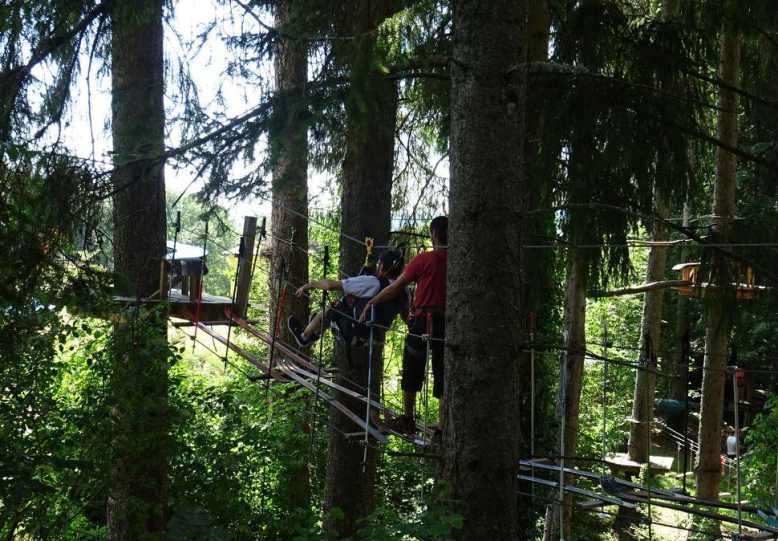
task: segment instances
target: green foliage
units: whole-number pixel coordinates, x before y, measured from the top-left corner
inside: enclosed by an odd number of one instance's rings
[[[769,401],[764,411],[756,416],[752,426],[747,430],[745,438],[746,452],[742,462],[741,468],[745,498],[762,508],[771,509],[778,506],[778,397],[772,396]]]
[[[167,210],[168,224],[167,239],[172,242],[176,236],[175,229],[177,212],[181,213],[181,230],[177,237],[177,242],[202,247],[206,242],[208,251],[207,260],[208,273],[204,277],[204,292],[215,295],[232,298],[236,261],[231,257],[238,252],[239,234],[232,229],[226,209],[214,204],[206,206],[194,196],[167,193]],[[208,238],[205,238],[206,221],[208,225]]]

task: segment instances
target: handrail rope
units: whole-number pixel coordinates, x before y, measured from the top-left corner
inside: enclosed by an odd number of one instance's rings
[[[661,377],[668,378],[677,378],[681,376],[676,373],[663,371],[643,366],[636,362],[611,357],[607,358],[588,349],[583,349],[571,350],[575,353],[583,354],[591,360],[598,361],[602,361],[649,372]],[[388,332],[401,334],[405,336],[411,336],[421,338],[425,336],[378,324],[374,324],[376,327]],[[546,344],[544,347],[536,348],[536,351],[555,352],[561,350],[569,350],[569,347],[561,345]],[[748,373],[770,375],[778,375],[778,370],[746,369],[741,369]],[[355,322],[359,323],[358,319],[351,314],[338,310],[331,306],[329,309],[334,311],[345,318]],[[693,368],[705,371],[720,372],[728,373],[729,368],[720,368],[699,366]],[[295,288],[299,288],[303,284],[299,284],[289,281],[287,282]],[[431,337],[430,340],[445,342],[445,339]],[[555,337],[552,333],[543,336]],[[304,292],[303,295],[310,298],[310,295]],[[527,352],[530,350],[526,346],[523,350]],[[590,342],[584,342],[587,344],[593,344]]]
[[[236,303],[237,292],[238,284],[238,279],[241,266],[241,262],[245,254],[245,239],[241,235],[238,254],[238,262],[236,265],[236,270],[235,274],[232,298],[231,298],[233,307]],[[230,318],[227,336],[227,343],[224,358],[224,372],[226,372],[229,353],[230,349],[229,346],[233,324],[232,323],[232,318]]]
[[[279,330],[279,325],[284,304],[288,285],[285,279],[286,262],[282,260],[278,281],[278,285],[276,311],[275,317],[274,321],[270,322],[273,328],[269,353],[267,374],[270,374],[272,371],[275,352],[275,343]],[[269,388],[269,380],[266,386],[266,395]]]
[[[696,505],[710,508],[736,510],[738,504],[720,500],[700,498],[677,492],[669,488],[651,488],[656,500],[672,501],[687,505]],[[609,475],[603,475],[598,473],[577,468],[566,468],[565,472],[572,476],[580,477],[589,481],[596,481],[600,482],[604,479],[611,479],[616,484],[625,488],[648,492],[648,488],[644,485]],[[534,463],[535,468],[553,472],[557,470],[559,466],[548,464],[540,460],[558,460],[563,457],[572,462],[581,462],[602,463],[602,459],[576,456],[559,457],[555,456],[539,456],[531,460],[523,459],[519,460],[520,467],[526,469]],[[754,515],[765,514],[776,514],[771,509],[761,509],[752,505],[746,504],[743,511]]]
[[[559,483],[559,500],[560,506],[565,504],[564,486],[565,484],[565,459],[566,451],[565,447],[566,443],[566,426],[567,404],[567,369],[568,353],[560,354],[560,419],[561,428],[560,429],[560,460]],[[560,541],[565,541],[565,533],[564,518],[566,511],[561,507],[558,512],[559,520],[558,519]]]
[[[374,331],[372,324],[370,328],[368,352],[368,367],[367,394],[365,420],[365,426],[368,427],[371,421],[370,417],[371,403],[372,378],[373,353],[374,349],[373,345]],[[367,467],[368,449],[367,445],[369,441],[369,431],[365,430],[363,459],[362,464],[362,470],[365,474]],[[375,317],[375,309],[373,305],[371,308],[371,324]],[[370,246],[367,252],[371,251]]]
[[[743,525],[742,520],[741,482],[740,459],[740,451],[741,439],[739,418],[738,373],[738,366],[732,366],[732,376],[733,394],[734,416],[736,452],[735,458],[736,478],[737,523],[738,531],[738,538],[742,538],[742,529]]]
[[[357,442],[353,441],[353,439],[348,437],[348,433],[336,426],[331,421],[327,420],[328,427],[341,434],[347,442],[353,445],[360,444]],[[183,334],[199,344],[217,357],[222,357],[219,353],[211,348],[200,340],[195,338],[185,331],[182,331]],[[230,365],[250,381],[252,380],[252,375],[244,370],[238,365],[230,361]],[[379,451],[383,448],[374,444],[368,444],[368,447]],[[419,458],[424,458],[423,456]]]
[[[214,239],[210,239],[210,244],[212,244],[226,252],[234,252],[234,247],[226,245]],[[202,233],[182,226],[181,229],[182,231],[190,233],[198,237],[202,236]],[[242,237],[241,234],[238,238]]]
[[[675,372],[652,369],[639,363],[622,359],[611,357],[607,357],[593,352],[587,349],[571,349],[561,345],[546,343],[543,347],[537,348],[537,351],[551,353],[560,351],[569,350],[575,353],[585,355],[588,361],[600,361],[627,367],[648,372],[658,376],[670,379],[675,379],[683,376]],[[744,372],[756,375],[778,375],[778,370],[752,369],[740,369]],[[704,371],[723,373],[727,374],[732,370],[728,367],[720,368],[699,366],[696,369]],[[528,346],[524,344],[523,351],[529,352]]]
[[[536,398],[535,365],[535,320],[536,316],[534,311],[528,314],[529,319],[530,335],[530,379],[531,383],[530,396],[530,454],[534,456],[535,452],[535,404]],[[535,489],[533,483],[532,490],[532,497],[534,498]],[[534,478],[534,467],[531,472]]]
[[[539,503],[532,503],[536,506],[543,505],[552,505],[570,507],[586,512],[600,514],[615,517],[619,517],[618,513],[609,512],[602,509],[598,509],[586,507],[579,504],[571,503],[560,503],[559,500],[541,496],[538,496],[537,499],[545,501],[547,504]],[[652,518],[636,517],[635,520],[641,523],[646,523],[650,520],[657,526],[667,527],[681,531],[686,531],[692,533],[711,534],[708,531],[670,524],[656,521]],[[531,496],[531,493],[518,490],[517,494],[525,496]],[[724,539],[727,537],[720,533],[717,537],[713,537],[713,539]],[[534,486],[534,482],[530,481]]]
[[[260,195],[257,197],[265,201],[273,203],[283,208],[287,211],[309,222],[315,224],[357,244],[365,246],[365,242],[355,237],[349,235],[319,220],[279,202],[273,200],[271,195]],[[692,239],[683,239],[686,243],[694,241],[698,242],[700,246],[721,248],[728,247],[761,247],[778,248],[778,243],[716,243],[700,242],[699,240],[691,238]],[[630,245],[632,241],[627,240],[627,243],[618,245],[603,243],[599,244],[573,245],[574,248],[592,249],[603,248],[618,248],[639,247]],[[532,214],[540,212],[556,212],[560,209],[552,208],[540,208],[523,212],[523,214]],[[522,244],[521,247],[528,248],[558,248],[559,244],[541,245],[530,245]],[[634,242],[645,244],[652,239],[635,239]],[[671,221],[662,217],[661,221],[666,222]],[[566,243],[563,248],[571,247],[569,243]],[[601,210],[615,210],[610,207]],[[644,245],[645,248],[651,248],[651,245]],[[658,218],[654,217],[655,222]],[[675,246],[674,244],[667,247]],[[676,245],[683,245],[683,243]]]
[[[199,344],[208,351],[218,358],[224,357],[221,354],[201,340],[181,329],[181,331],[186,337]],[[241,374],[250,379],[250,374],[244,370],[238,365],[232,361],[228,361],[228,364]]]
[[[327,307],[327,290],[323,288],[321,298],[321,305],[320,309],[321,317],[319,335],[319,352],[315,385],[315,396],[314,405],[318,400],[318,395],[320,391],[320,382],[323,363],[324,335],[325,312]],[[316,429],[318,422],[318,413],[314,407],[311,413],[312,419],[311,434],[309,448],[309,455],[312,454]],[[323,279],[327,279],[329,262],[329,246],[325,244],[324,249],[323,269],[322,272]]]
[[[316,258],[318,262],[323,262],[323,257],[318,254],[314,251],[302,247],[295,243],[290,242],[288,239],[283,239],[271,234],[270,233],[269,237],[281,243],[286,244],[295,249],[309,256]],[[338,269],[340,274],[348,278],[353,277],[341,267]]]
[[[608,382],[608,363],[603,363],[603,382],[602,405],[602,412],[603,416],[602,423],[602,456],[605,457],[608,451],[607,430],[608,404],[607,396]],[[607,323],[607,315],[603,319],[603,339],[602,343],[603,353],[607,358],[608,353],[609,339]],[[605,473],[607,467],[603,462],[603,473]]]

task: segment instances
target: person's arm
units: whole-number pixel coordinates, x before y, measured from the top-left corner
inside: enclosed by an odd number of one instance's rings
[[[369,312],[371,306],[387,301],[395,297],[403,291],[405,287],[412,281],[403,273],[393,282],[368,301],[359,319],[360,322],[364,322]]]
[[[342,290],[343,288],[341,281],[326,279],[315,280],[305,284],[298,289],[295,293],[296,297],[301,297],[304,293],[306,291],[310,289],[321,289],[329,291],[334,290]]]

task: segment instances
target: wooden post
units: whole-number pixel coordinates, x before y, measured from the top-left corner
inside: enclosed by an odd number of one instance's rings
[[[237,313],[242,317],[246,317],[250,290],[251,270],[253,258],[256,233],[257,217],[244,217],[244,224],[243,234],[244,244],[244,253],[239,259],[238,264],[239,266],[237,287],[235,300]]]
[[[163,258],[160,265],[160,282],[159,297],[163,300],[168,298],[169,290],[169,282],[168,278],[170,270],[170,262]]]
[[[189,296],[190,302],[197,302],[200,298],[201,290],[202,272],[197,274],[189,274]]]

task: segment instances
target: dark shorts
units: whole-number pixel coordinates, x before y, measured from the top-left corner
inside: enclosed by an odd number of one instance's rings
[[[439,399],[443,393],[444,350],[445,322],[443,314],[434,314],[432,318],[432,335],[434,339],[427,342],[419,336],[427,333],[427,315],[419,315],[409,322],[409,333],[406,337],[403,358],[402,376],[401,387],[404,391],[417,392],[421,391],[425,377],[428,342],[431,356],[433,379],[433,395]]]

